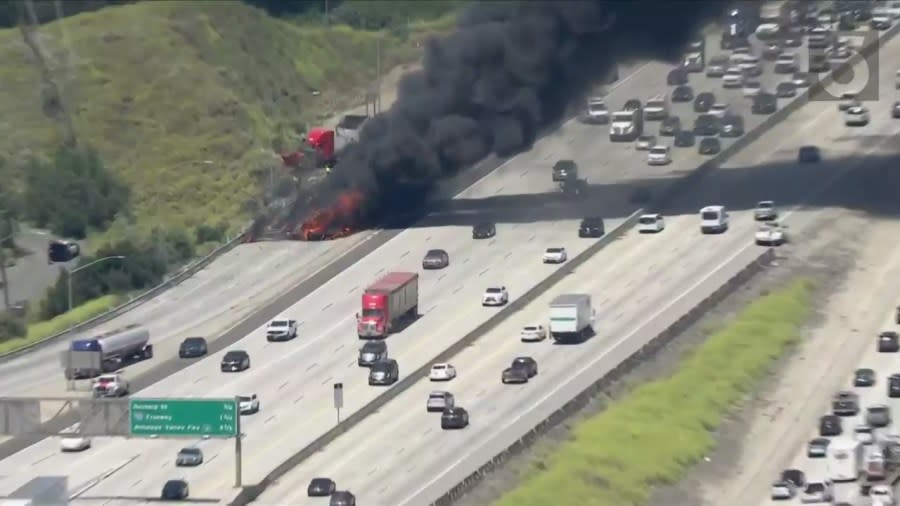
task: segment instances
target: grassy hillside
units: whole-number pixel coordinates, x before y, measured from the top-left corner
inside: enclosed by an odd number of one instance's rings
[[[364,89],[375,76],[376,39],[383,37],[384,68],[416,59],[426,32],[446,30],[451,23],[411,24],[409,38],[336,26],[329,29],[309,23],[295,24],[270,17],[263,11],[238,2],[170,2],[141,2],[78,15],[39,27],[41,47],[57,81],[62,85],[64,102],[73,114],[79,142],[96,146],[105,162],[133,189],[132,210],[141,229],[158,223],[177,224],[191,229],[201,224],[238,226],[244,223],[271,166],[279,165],[272,148],[295,145],[298,134],[324,117],[362,102]],[[21,189],[23,161],[33,154],[48,154],[60,143],[60,125],[42,112],[40,72],[18,29],[0,30],[0,82],[4,83],[0,99],[0,136],[1,180],[15,189]]]

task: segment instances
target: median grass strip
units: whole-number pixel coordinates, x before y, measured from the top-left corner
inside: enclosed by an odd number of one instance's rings
[[[117,295],[107,295],[87,302],[69,311],[50,320],[28,324],[27,335],[22,338],[8,340],[0,343],[0,355],[14,351],[34,343],[40,340],[63,331],[73,326],[86,321],[122,303],[122,298]]]
[[[656,485],[675,483],[688,468],[710,453],[715,445],[713,431],[732,407],[766,374],[788,346],[799,340],[802,326],[811,314],[811,281],[800,279],[755,301],[742,311],[733,322],[715,332],[699,347],[684,359],[672,376],[641,385],[604,411],[576,426],[569,440],[553,451],[540,467],[525,475],[521,484],[495,502],[492,506],[519,506],[557,504],[584,504],[617,506],[645,504]]]

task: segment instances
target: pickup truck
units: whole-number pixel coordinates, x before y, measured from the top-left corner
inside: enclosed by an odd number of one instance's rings
[[[296,320],[288,319],[277,319],[271,321],[267,327],[266,332],[267,341],[271,342],[278,341],[286,341],[297,337],[298,331],[298,324]]]
[[[122,397],[130,394],[130,387],[128,381],[119,374],[105,374],[98,377],[94,380],[92,387],[92,393],[95,398],[116,397]]]

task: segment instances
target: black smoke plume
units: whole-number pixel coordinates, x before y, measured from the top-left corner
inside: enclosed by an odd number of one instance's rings
[[[370,120],[361,131],[359,143],[342,152],[327,189],[319,194],[325,200],[350,187],[365,193],[369,211],[376,211],[388,203],[413,205],[439,180],[494,153],[503,157],[529,148],[543,128],[560,119],[572,103],[583,98],[590,87],[610,71],[616,63],[641,58],[677,60],[688,43],[705,24],[716,20],[727,7],[726,2],[656,1],[593,1],[587,0],[475,2],[460,15],[455,33],[426,42],[422,70],[405,76],[399,86],[397,100],[390,109]]]

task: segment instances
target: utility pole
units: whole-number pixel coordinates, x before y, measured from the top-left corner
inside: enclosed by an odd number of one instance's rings
[[[8,278],[6,270],[6,258],[4,246],[5,243],[14,237],[15,233],[15,227],[11,218],[8,214],[4,213],[7,226],[6,236],[0,237],[0,283],[2,285],[4,304],[4,309],[9,310],[10,306],[10,299],[8,282]]]
[[[382,38],[380,34],[377,39],[376,58],[376,92],[374,108],[376,114],[381,113],[382,75],[382,64],[381,60],[382,46]]]

